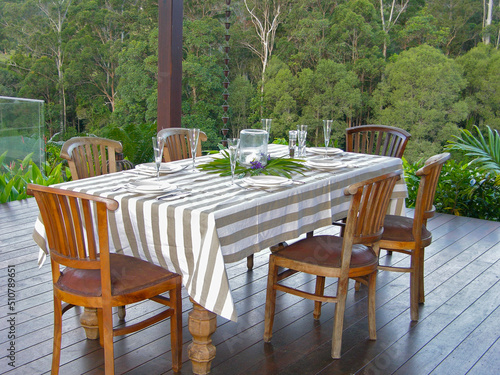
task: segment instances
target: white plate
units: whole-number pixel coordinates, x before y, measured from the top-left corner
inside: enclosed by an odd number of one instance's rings
[[[310,167],[315,168],[330,169],[334,169],[339,168],[343,166],[342,162],[328,159],[314,159],[312,160],[308,160],[305,164]]]
[[[284,177],[278,176],[259,175],[259,176],[246,177],[245,181],[248,185],[268,187],[281,186],[293,183],[292,180]]]
[[[163,181],[145,180],[141,180],[139,181],[133,181],[125,185],[124,187],[127,191],[135,193],[148,194],[152,194],[163,193],[175,190],[178,186]]]
[[[160,173],[174,173],[186,168],[185,166],[175,165],[174,165],[170,163],[161,163],[160,168]],[[154,163],[143,163],[145,164],[140,164],[136,166],[136,168],[142,170],[156,173],[156,164]]]
[[[325,155],[325,147],[313,147],[305,149],[307,152],[315,154],[321,154]],[[326,151],[327,154],[330,155],[338,154],[343,152],[343,150],[338,148],[334,148],[328,147]]]

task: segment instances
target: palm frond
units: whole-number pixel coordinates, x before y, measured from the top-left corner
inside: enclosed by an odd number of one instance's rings
[[[476,138],[468,129],[461,129],[461,137],[457,136],[454,136],[455,140],[450,141],[446,148],[450,150],[462,151],[467,156],[473,158],[472,162],[477,165],[479,169],[485,172],[491,172],[497,175],[500,174],[500,136],[497,130],[493,130],[487,125],[488,133],[488,139],[486,140],[477,126],[473,126],[478,134]]]

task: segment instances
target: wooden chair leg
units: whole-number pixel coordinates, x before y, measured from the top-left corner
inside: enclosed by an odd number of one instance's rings
[[[170,298],[172,305],[174,309],[174,313],[171,317],[171,343],[172,363],[172,367],[174,372],[180,372],[182,365],[182,303],[181,290],[180,283],[178,287],[170,291]]]
[[[272,331],[274,320],[276,297],[276,290],[274,289],[274,285],[277,281],[278,275],[278,268],[275,264],[274,258],[271,254],[269,262],[269,269],[267,289],[266,298],[265,317],[264,342],[270,342],[272,335]]]
[[[345,311],[345,306],[347,291],[348,279],[344,280],[339,279],[337,291],[337,301],[335,311],[334,323],[332,343],[332,349],[331,354],[332,358],[337,359],[341,359],[341,350],[343,327],[343,323]]]
[[[62,326],[62,308],[61,301],[54,296],[54,327],[53,350],[52,364],[51,375],[58,375],[59,373],[60,358],[61,348]]]
[[[126,307],[124,306],[118,306],[117,309],[117,314],[120,320],[124,320],[126,316]]]
[[[99,342],[101,347],[104,347],[104,341],[103,322],[103,318],[102,309],[99,308],[95,310],[97,311],[98,328]]]
[[[356,292],[360,290],[361,284],[361,282],[356,280],[355,283],[355,290]]]
[[[316,279],[315,295],[322,296],[324,295],[325,279],[325,277],[321,276],[317,276]],[[313,316],[315,320],[319,320],[321,313],[322,302],[318,301],[315,301],[314,304],[315,305],[314,309]]]
[[[254,255],[252,254],[247,257],[247,268],[248,270],[252,270],[254,265]]]
[[[418,254],[413,253],[411,257],[411,262],[410,283],[410,312],[412,321],[418,321],[418,306],[419,284],[419,258]]]
[[[376,280],[377,272],[374,272],[368,276],[368,318],[369,334],[370,340],[377,340],[376,333],[376,300],[375,302],[376,294]]]
[[[425,302],[424,281],[424,248],[419,249],[419,269],[418,273],[419,281],[419,289],[418,287],[419,293],[419,303],[423,303]]]
[[[113,336],[113,330],[112,311],[111,306],[103,306],[103,309],[97,309],[102,311],[102,321],[103,341],[105,368],[105,374],[114,375],[114,359]]]

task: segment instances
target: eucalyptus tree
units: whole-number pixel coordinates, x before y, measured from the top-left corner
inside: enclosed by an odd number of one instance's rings
[[[410,0],[393,0],[389,1],[379,0],[379,6],[382,28],[385,35],[383,42],[383,50],[382,52],[385,60],[387,57],[387,47],[389,40],[389,35],[394,27],[398,22],[402,14],[407,10],[408,6]]]
[[[379,53],[379,48],[382,44],[384,36],[379,24],[376,9],[370,1],[366,0],[354,0],[337,6],[333,14],[331,30],[332,47],[334,55],[333,59],[340,63],[354,64],[359,59],[367,56],[373,53]]]
[[[129,14],[136,12],[140,12],[139,5],[126,0],[107,1],[103,0],[97,0],[91,2],[83,1],[74,9],[75,15],[75,35],[68,44],[68,51],[71,55],[71,60],[67,70],[68,81],[79,88],[81,100],[80,106],[89,106],[88,111],[99,111],[98,107],[106,106],[109,114],[114,112],[118,95],[117,89],[118,81],[116,70],[118,66],[118,56],[129,38],[130,20]]]
[[[430,13],[435,17],[442,32],[445,33],[445,41],[442,47],[446,55],[450,55],[455,56],[459,55],[479,42],[482,29],[483,0],[426,0],[426,5]]]
[[[309,68],[313,69],[320,59],[330,57],[329,45],[331,42],[330,34],[331,22],[331,16],[338,2],[334,0],[325,0],[320,2],[313,0],[296,0],[290,8],[283,23],[280,27],[276,45],[276,53],[282,60],[288,64],[290,68],[295,74],[302,69]]]
[[[264,117],[273,119],[273,125],[271,131],[275,137],[283,137],[287,136],[287,130],[291,130],[298,118],[298,111],[296,98],[297,92],[297,77],[291,71],[288,66],[277,58],[275,56],[271,61],[266,75],[267,85],[264,95],[262,108]]]
[[[265,80],[266,74],[266,69],[272,56],[275,45],[276,32],[279,26],[282,22],[285,16],[289,4],[291,0],[243,0],[247,12],[255,32],[253,40],[241,40],[240,42],[260,59],[261,65],[261,72],[260,87],[262,98],[264,95]]]
[[[443,146],[453,135],[458,133],[458,127],[467,117],[469,110],[466,102],[462,99],[461,95],[466,85],[461,66],[452,59],[445,56],[441,51],[426,45],[422,45],[403,52],[387,65],[385,72],[385,77],[374,95],[377,106],[375,110],[375,122],[402,128],[412,133],[412,139],[407,148],[405,155],[409,160],[414,161],[441,152]]]
[[[470,108],[470,114],[467,122],[469,130],[471,124],[478,125],[483,130],[485,125],[490,125],[493,129],[500,130],[500,51],[491,45],[480,44],[462,56],[456,60],[463,67],[464,75],[467,80],[467,87],[464,93],[465,98]]]
[[[53,63],[57,74],[43,77],[57,86],[58,98],[50,98],[58,101],[60,125],[59,126],[62,133],[66,131],[67,113],[64,70],[66,63],[66,43],[71,36],[67,31],[68,20],[70,9],[77,0],[26,0],[24,1],[6,1],[3,8],[8,30],[15,35],[17,53],[29,55],[29,59],[17,59],[17,61],[29,62],[29,65],[46,67],[46,60],[41,64],[33,64],[33,60],[45,58],[49,58]],[[29,66],[21,66],[14,59],[10,63],[11,67],[24,75],[39,74]]]
[[[298,74],[298,83],[299,87],[297,100],[299,105],[300,122],[310,125],[310,140],[316,144],[321,141],[321,129],[322,119],[331,119],[335,121],[332,131],[332,139],[342,140],[346,128],[351,126],[353,120],[362,105],[362,96],[359,87],[360,83],[354,71],[349,71],[345,65],[329,60],[321,59],[315,70],[305,69]]]
[[[448,34],[447,30],[439,27],[438,20],[432,15],[427,7],[424,7],[406,21],[404,25],[399,29],[395,38],[398,44],[400,49],[405,50],[412,47],[416,47],[422,44],[427,44],[438,48],[445,45],[447,42]]]

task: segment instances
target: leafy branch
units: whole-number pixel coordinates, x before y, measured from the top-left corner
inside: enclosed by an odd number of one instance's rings
[[[302,174],[307,168],[302,164],[300,159],[278,158],[270,158],[268,161],[266,166],[262,167],[255,164],[250,167],[241,166],[237,161],[235,171],[235,175],[245,174],[246,175],[257,175],[262,174],[269,175],[282,176],[290,178],[293,173],[297,173]],[[209,173],[218,173],[222,176],[226,176],[231,175],[231,171],[229,157],[227,151],[223,150],[221,153],[224,157],[215,159],[210,162],[199,166],[200,169]]]
[[[488,125],[488,139],[486,140],[477,126],[474,124],[474,128],[478,134],[476,138],[468,129],[461,129],[461,137],[454,136],[455,140],[449,142],[449,144],[445,147],[450,150],[454,150],[464,152],[466,156],[473,158],[472,163],[476,164],[481,172],[482,171],[492,173],[496,175],[497,184],[500,184],[500,136],[497,130],[492,130]]]

